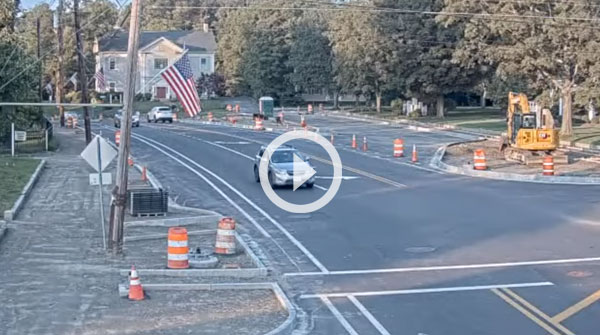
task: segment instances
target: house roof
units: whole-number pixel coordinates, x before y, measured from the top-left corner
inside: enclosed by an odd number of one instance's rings
[[[140,41],[139,48],[141,49],[162,37],[170,41],[183,48],[184,44],[186,48],[191,51],[210,52],[215,52],[217,47],[213,32],[194,31],[188,30],[186,31],[145,31],[140,33]],[[119,31],[112,37],[108,37],[100,41],[99,46],[99,51],[126,51],[128,43],[128,31]]]

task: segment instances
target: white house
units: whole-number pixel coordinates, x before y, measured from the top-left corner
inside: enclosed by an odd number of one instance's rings
[[[215,70],[215,54],[217,46],[214,35],[205,24],[203,31],[149,31],[141,32],[138,56],[138,75],[136,79],[136,93],[151,93],[153,99],[166,99],[175,98],[175,94],[171,90],[165,80],[160,76],[160,72],[179,59],[185,49],[187,49],[192,69],[196,78],[203,74],[212,74]],[[96,73],[102,68],[105,80],[105,90],[99,92],[120,97],[124,89],[127,68],[126,63],[127,55],[128,31],[118,31],[112,36],[99,41],[95,46],[96,56]],[[100,87],[96,81],[96,88]]]

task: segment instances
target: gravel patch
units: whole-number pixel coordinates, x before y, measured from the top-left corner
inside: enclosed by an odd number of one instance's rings
[[[473,152],[477,149],[484,149],[485,151],[487,165],[489,170],[500,172],[527,174],[541,174],[542,170],[542,166],[530,165],[529,166],[515,162],[505,160],[504,155],[499,149],[499,142],[494,140],[485,140],[483,141],[453,145],[448,147],[444,156],[443,161],[449,165],[473,167]],[[555,174],[565,176],[600,177],[600,162],[597,157],[582,153],[568,152],[569,164],[555,164]]]

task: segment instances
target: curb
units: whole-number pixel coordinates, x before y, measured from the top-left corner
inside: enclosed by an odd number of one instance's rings
[[[151,276],[180,277],[186,278],[207,277],[239,278],[262,278],[267,277],[269,272],[267,268],[245,268],[241,269],[185,269],[181,270],[173,269],[137,269],[137,271],[140,275]],[[120,269],[118,273],[122,276],[128,276],[131,269]],[[205,284],[209,286],[213,284]]]
[[[498,138],[501,136],[495,132],[487,131],[480,129],[463,128],[452,124],[442,123],[428,123],[406,119],[400,119],[392,120],[366,116],[357,116],[351,113],[335,111],[328,112],[336,116],[344,117],[352,120],[367,121],[373,122],[374,121],[385,123],[389,125],[396,124],[409,124],[409,129],[421,132],[430,132],[434,129],[438,130],[442,130],[466,134],[485,137],[488,138]]]
[[[124,225],[127,227],[167,227],[184,226],[196,224],[202,224],[214,222],[216,227],[217,222],[224,216],[217,213],[203,216],[197,216],[177,218],[158,219],[154,220],[134,221],[125,221]]]
[[[433,168],[449,173],[489,179],[508,181],[523,182],[547,184],[582,185],[590,185],[588,186],[600,185],[600,178],[592,177],[560,176],[542,176],[541,174],[529,175],[525,175],[513,173],[486,171],[479,171],[464,167],[459,167],[442,162],[443,157],[448,146],[471,142],[473,141],[469,141],[467,142],[459,142],[440,147],[436,152],[432,158],[429,165]]]
[[[24,187],[20,195],[11,209],[4,212],[4,220],[8,221],[12,221],[17,215],[24,203],[26,198],[29,194],[37,181],[40,175],[42,170],[46,163],[46,159],[42,159],[33,174],[30,178],[28,182]]]
[[[294,306],[277,283],[269,282],[264,283],[231,283],[209,284],[143,284],[144,291],[156,291],[161,290],[172,291],[185,290],[183,291],[196,290],[207,290],[211,291],[218,290],[272,290],[282,307],[288,312],[288,316],[286,320],[276,328],[265,334],[266,335],[287,334],[291,334],[295,325],[297,312]],[[126,297],[128,292],[127,285],[123,284],[118,284],[118,292],[120,297]]]

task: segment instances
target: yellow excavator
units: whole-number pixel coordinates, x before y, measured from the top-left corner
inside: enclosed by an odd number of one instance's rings
[[[555,158],[555,163],[567,163],[567,156],[555,153],[559,143],[559,135],[558,130],[554,129],[554,119],[549,109],[544,109],[532,112],[526,95],[521,93],[516,93],[510,92],[508,98],[507,123],[507,133],[502,142],[501,149],[504,153],[507,160],[518,161],[527,164],[541,164],[545,154],[552,154]]]

